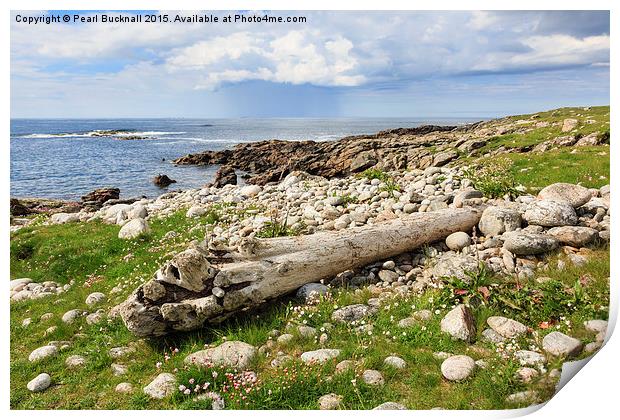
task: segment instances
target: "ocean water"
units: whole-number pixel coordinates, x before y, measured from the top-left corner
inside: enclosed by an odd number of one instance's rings
[[[83,195],[99,187],[119,187],[122,197],[144,196],[154,197],[168,190],[197,188],[211,181],[217,167],[174,166],[172,160],[189,153],[230,148],[239,143],[271,139],[328,141],[350,135],[367,134],[391,128],[414,127],[425,124],[451,125],[475,121],[481,119],[352,119],[307,119],[303,118],[263,119],[242,118],[237,119],[11,119],[10,148],[10,188],[12,197],[39,197],[77,200]],[[152,178],[158,174],[166,174],[178,182],[162,190],[151,183]],[[99,130],[123,130],[119,138],[96,136]],[[123,135],[147,136],[146,140],[122,140]]]

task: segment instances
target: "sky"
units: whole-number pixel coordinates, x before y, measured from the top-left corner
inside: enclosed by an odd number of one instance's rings
[[[11,35],[11,118],[150,118],[327,117],[491,117],[540,111],[565,106],[609,105],[610,21],[607,11],[575,11],[351,12],[243,12],[247,15],[304,16],[306,23],[222,23],[222,17],[240,12],[212,12],[221,19],[219,23],[67,23],[29,25],[15,20],[17,16],[41,16],[60,12],[12,12]],[[101,14],[129,16],[138,12],[88,12],[79,12],[85,16]],[[159,14],[190,16],[204,12],[165,12]]]

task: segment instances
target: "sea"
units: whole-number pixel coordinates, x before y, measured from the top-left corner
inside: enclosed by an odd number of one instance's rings
[[[120,187],[122,198],[141,196],[155,197],[167,191],[199,188],[212,180],[218,167],[179,166],[172,164],[172,160],[190,153],[231,148],[237,144],[271,139],[329,141],[350,135],[371,134],[385,129],[420,126],[426,124],[455,125],[478,121],[483,118],[404,119],[388,118],[239,118],[235,119],[12,119],[10,134],[10,185],[11,197],[31,197],[72,200],[79,200],[81,196],[97,188],[106,187]],[[152,183],[152,178],[160,173],[178,181],[163,190]],[[119,130],[115,136],[105,137],[99,135],[104,130]],[[141,140],[130,140],[131,136],[146,137]]]

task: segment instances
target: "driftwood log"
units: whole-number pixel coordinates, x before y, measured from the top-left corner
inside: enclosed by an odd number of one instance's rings
[[[187,331],[199,328],[206,324],[220,322],[238,312],[252,308],[293,291],[305,284],[332,277],[346,270],[359,267],[409,251],[442,239],[454,232],[468,231],[479,222],[480,214],[474,208],[464,208],[414,214],[368,226],[302,236],[267,239],[245,238],[235,250],[213,253],[206,247],[196,246],[179,253],[158,270],[153,279],[137,288],[117,309],[129,330],[139,336],[160,336],[175,331]]]

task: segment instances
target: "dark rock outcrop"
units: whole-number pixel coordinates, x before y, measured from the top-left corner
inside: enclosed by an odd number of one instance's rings
[[[120,194],[120,189],[116,188],[101,188],[93,191],[81,197],[82,202],[96,202],[102,204],[111,199],[118,199]]]
[[[30,209],[23,204],[17,199],[15,198],[11,198],[10,201],[10,215],[13,216],[25,216],[31,213]]]
[[[351,136],[335,141],[326,142],[270,140],[240,144],[232,149],[217,151],[207,151],[178,158],[173,162],[182,165],[227,165],[251,174],[248,183],[261,185],[283,179],[290,172],[300,170],[310,174],[331,177],[345,176],[373,167],[377,167],[387,170],[429,166],[433,160],[429,147],[433,146],[437,152],[448,151],[456,156],[449,144],[455,141],[454,126],[443,127],[437,126],[423,126],[414,128],[404,128],[382,131],[373,135]],[[424,161],[425,155],[431,158]]]
[[[215,180],[211,185],[215,187],[220,188],[224,186],[229,184],[233,185],[237,185],[237,176],[235,170],[232,166],[226,165],[222,165],[218,170],[215,175]]]
[[[119,199],[120,189],[116,188],[107,187],[97,189],[81,197],[82,207],[90,211],[95,211],[101,208],[103,204],[111,200]]]
[[[173,183],[176,183],[177,181],[170,178],[167,175],[163,174],[159,174],[153,178],[153,183],[157,186],[163,188],[168,186]]]

